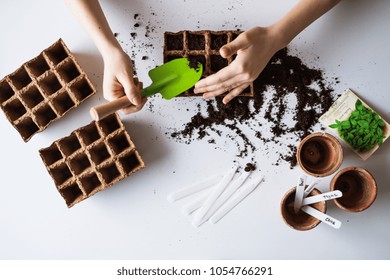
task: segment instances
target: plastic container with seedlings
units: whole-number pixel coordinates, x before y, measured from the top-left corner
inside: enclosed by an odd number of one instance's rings
[[[347,89],[335,102],[324,115],[319,118],[320,122],[346,143],[352,149],[364,160],[368,159],[383,143],[390,135],[390,127],[388,123],[365,103],[351,90]]]

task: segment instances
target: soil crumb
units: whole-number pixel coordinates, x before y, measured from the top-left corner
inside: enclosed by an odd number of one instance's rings
[[[252,163],[247,163],[244,169],[245,172],[255,171],[256,169],[256,165]]]

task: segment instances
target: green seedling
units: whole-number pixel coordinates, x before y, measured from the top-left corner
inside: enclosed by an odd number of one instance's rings
[[[355,104],[355,109],[347,120],[342,121],[336,120],[336,123],[330,125],[329,127],[337,129],[340,136],[355,150],[361,152],[367,151],[373,148],[376,142],[380,146],[382,145],[384,137],[384,131],[385,122],[381,119],[379,115],[370,109],[364,106],[360,100],[358,99]]]

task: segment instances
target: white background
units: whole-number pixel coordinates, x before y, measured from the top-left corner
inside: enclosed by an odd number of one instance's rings
[[[386,142],[366,163],[346,148],[343,167],[354,165],[361,166],[374,173],[379,189],[377,200],[368,210],[358,214],[345,213],[332,203],[328,203],[328,213],[344,223],[339,231],[322,224],[308,232],[295,231],[286,226],[280,216],[279,203],[285,192],[294,186],[301,171],[296,167],[292,171],[284,161],[277,167],[272,156],[278,147],[271,144],[267,153],[264,149],[257,152],[255,158],[266,182],[216,225],[206,224],[198,228],[192,227],[190,218],[181,214],[181,207],[191,200],[186,200],[171,204],[165,200],[168,194],[206,176],[228,170],[236,159],[242,166],[251,160],[236,158],[237,147],[228,141],[217,141],[217,145],[208,145],[207,141],[196,141],[189,145],[177,142],[166,135],[188,121],[199,103],[206,104],[200,99],[165,101],[158,97],[152,98],[143,111],[135,115],[123,116],[123,120],[147,167],[129,178],[69,209],[57,191],[39,156],[38,149],[48,146],[55,140],[90,122],[89,108],[103,101],[101,89],[103,65],[96,48],[62,1],[27,1],[3,0],[0,11],[2,38],[0,46],[0,77],[7,75],[61,37],[69,47],[98,89],[95,96],[36,136],[26,144],[1,112],[0,116],[1,138],[0,175],[0,259],[390,259],[390,248],[388,234],[390,230],[390,193],[389,186],[390,144]],[[389,51],[390,3],[386,1],[346,0],[299,35],[292,43],[292,48],[306,63],[323,69],[327,77],[339,77],[340,83],[334,86],[336,93],[351,88],[388,121],[390,120],[390,103],[388,86],[390,57]],[[134,44],[138,74],[148,85],[147,71],[162,63],[163,31],[207,29],[215,30],[240,28],[246,29],[256,25],[272,24],[291,8],[296,1],[274,0],[207,1],[203,0],[138,1],[101,1],[114,33],[119,33],[118,40],[131,55]],[[141,34],[147,24],[155,27],[149,38],[139,36],[136,42],[131,42],[130,32]],[[136,22],[133,17],[135,13],[140,14],[142,26],[137,30],[133,26]],[[322,181],[320,189],[327,192],[330,176]],[[143,55],[149,56],[147,60],[140,60]],[[152,42],[153,47],[143,45]]]

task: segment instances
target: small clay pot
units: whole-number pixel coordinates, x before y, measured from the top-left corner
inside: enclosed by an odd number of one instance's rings
[[[284,220],[287,225],[294,229],[303,231],[312,229],[318,225],[321,221],[300,210],[296,214],[294,208],[294,202],[295,198],[296,188],[294,187],[287,192],[283,198],[280,205],[281,209],[281,214]],[[322,201],[309,205],[324,213],[326,212],[326,201]],[[321,192],[317,189],[313,189],[311,193],[307,196],[311,196],[321,194]]]
[[[323,177],[331,175],[338,170],[343,160],[343,151],[340,144],[336,138],[329,134],[320,132],[316,132],[305,137],[301,142],[297,150],[297,161],[302,170],[309,175],[317,177]]]
[[[331,181],[330,186],[331,191],[336,190],[340,190],[343,194],[343,196],[334,200],[337,206],[342,209],[351,212],[360,212],[368,208],[372,205],[376,198],[377,194],[377,185],[375,180],[371,173],[364,169],[359,167],[348,167],[341,170],[333,177]]]

